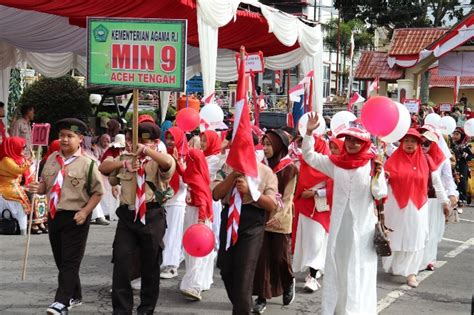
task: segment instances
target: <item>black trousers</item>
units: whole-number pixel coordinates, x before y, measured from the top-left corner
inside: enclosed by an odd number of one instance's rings
[[[135,215],[135,211],[130,211],[126,205],[119,207],[116,212],[119,219],[113,245],[113,261],[114,265],[113,272],[112,294],[113,314],[132,314],[133,306],[133,293],[130,282],[132,279],[131,271],[135,262],[134,255],[138,250],[140,254],[141,284],[141,289],[140,293],[141,303],[136,310],[140,314],[153,314],[159,296],[160,274],[160,266],[162,262],[163,238],[166,228],[165,213],[163,208],[158,203],[147,203],[146,226],[138,220],[134,221]]]
[[[250,314],[252,306],[252,296],[254,276],[263,240],[265,223],[265,210],[249,205],[242,205],[238,234],[238,238],[237,243],[226,250],[227,221],[228,217],[228,206],[223,210],[221,215],[220,244],[217,265],[221,272],[221,276],[224,283],[229,298],[233,306],[233,315]]]
[[[56,265],[59,271],[58,278],[58,286],[54,300],[68,306],[71,298],[78,299],[82,299],[81,285],[79,275],[80,264],[84,255],[90,224],[90,214],[83,225],[77,225],[74,219],[75,211],[57,211],[54,219],[48,216],[49,238]]]

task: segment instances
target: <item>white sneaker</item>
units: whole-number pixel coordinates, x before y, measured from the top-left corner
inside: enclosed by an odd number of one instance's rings
[[[140,291],[141,289],[141,278],[138,278],[131,281],[131,286],[133,290]]]
[[[308,275],[305,280],[304,290],[311,293],[317,291],[321,286],[317,280],[309,275]]]
[[[178,276],[178,271],[176,267],[170,266],[166,266],[160,274],[160,278],[165,279],[170,279],[174,278]]]
[[[195,301],[199,301],[202,299],[200,291],[194,288],[191,288],[187,289],[182,289],[180,290],[181,292],[187,299]]]
[[[68,310],[70,310],[75,307],[82,305],[82,301],[81,299],[77,299],[71,298],[69,303]]]

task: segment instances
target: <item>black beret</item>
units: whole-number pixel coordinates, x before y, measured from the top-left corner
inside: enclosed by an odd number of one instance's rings
[[[273,130],[268,130],[267,133],[272,133],[281,139],[282,142],[284,147],[288,147],[289,145],[289,139],[287,134],[284,130],[280,129],[271,129]]]
[[[147,122],[140,123],[138,127],[138,137],[142,139],[147,139],[154,140],[159,139],[161,135],[161,131],[159,127],[154,123],[146,121]]]
[[[56,122],[56,128],[58,131],[66,129],[82,135],[86,133],[87,129],[87,125],[82,121],[76,118],[66,118],[60,120]]]

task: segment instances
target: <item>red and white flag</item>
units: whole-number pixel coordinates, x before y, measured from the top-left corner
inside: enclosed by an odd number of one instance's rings
[[[210,104],[214,98],[215,94],[215,92],[213,92],[213,93],[205,97],[204,98],[204,104],[207,105],[205,104]]]
[[[353,106],[355,103],[359,103],[365,101],[365,98],[361,96],[358,92],[354,92],[352,96],[349,100],[348,104],[347,111],[351,111]]]
[[[256,192],[255,190],[258,185],[258,174],[256,153],[254,147],[246,91],[247,93],[245,74],[245,59],[241,57],[238,72],[238,79],[236,100],[232,141],[228,156],[226,162],[234,171],[241,173],[246,177],[251,195],[258,194],[258,188]],[[228,216],[227,227],[226,250],[237,242],[240,217],[243,196],[233,187],[231,196]],[[245,49],[242,46],[241,51]]]
[[[370,97],[370,95],[372,91],[376,91],[378,95],[379,85],[379,79],[378,77],[369,85],[368,90],[368,91],[367,95],[369,99]]]
[[[296,102],[300,101],[300,96],[304,94],[305,92],[305,84],[310,84],[312,78],[314,74],[314,73],[313,69],[311,71],[307,73],[305,77],[295,86],[289,90],[289,96],[291,101]]]

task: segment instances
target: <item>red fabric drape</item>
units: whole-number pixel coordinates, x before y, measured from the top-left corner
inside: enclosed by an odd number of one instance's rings
[[[186,19],[188,23],[188,32],[187,43],[195,47],[199,46],[196,9],[197,5],[195,0],[162,0],[158,1],[140,0],[105,1],[95,0],[86,1],[80,0],[57,1],[35,0],[0,0],[0,5],[52,14],[69,18],[70,24],[86,27],[86,16],[108,17],[151,18],[176,19]],[[299,47],[298,41],[290,48],[279,42],[273,33],[268,32],[268,24],[266,20],[260,13],[238,10],[236,21],[232,21],[219,29],[219,37],[218,47],[238,51],[243,44],[248,52],[262,51],[265,57],[286,53]]]

